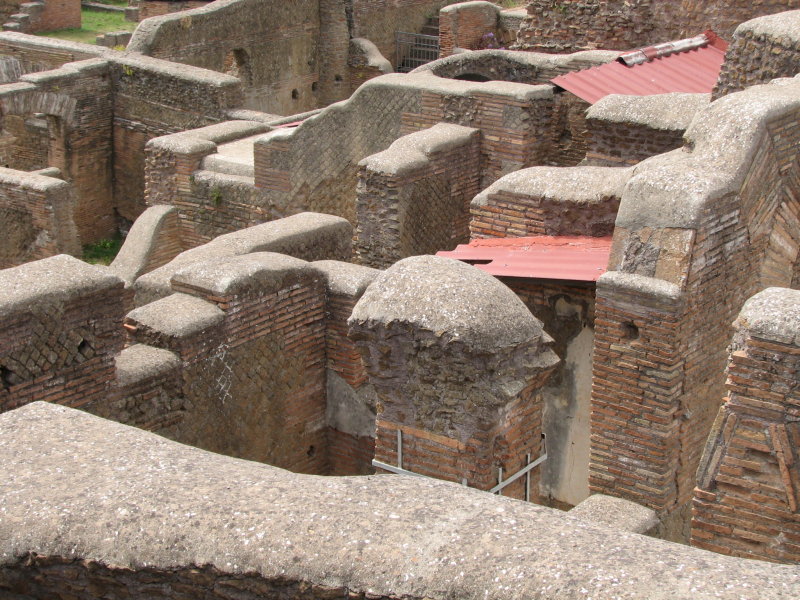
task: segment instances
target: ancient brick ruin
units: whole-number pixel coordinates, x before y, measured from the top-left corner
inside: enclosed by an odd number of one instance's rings
[[[0,596],[18,600],[41,598],[512,598],[800,598],[800,372],[800,12],[792,2],[528,2],[525,12],[485,2],[320,0],[271,4],[255,0],[166,4],[140,0],[141,22],[126,51],[3,32],[0,36],[0,497]],[[718,79],[702,93],[616,95],[591,103],[552,81],[561,75],[617,61],[620,51],[697,34],[711,27],[730,42]],[[438,14],[440,58],[404,74],[396,31],[428,32]],[[124,228],[125,245],[107,268],[80,261],[81,245],[107,237]],[[517,50],[474,50],[488,33]],[[601,261],[587,274],[587,252]]]

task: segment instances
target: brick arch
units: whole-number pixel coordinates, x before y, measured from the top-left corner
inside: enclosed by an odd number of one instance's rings
[[[25,91],[25,92],[3,97],[0,101],[0,118],[9,115],[24,115],[38,113],[59,118],[64,124],[70,127],[76,125],[76,109],[77,103],[76,99],[66,95],[43,91]]]

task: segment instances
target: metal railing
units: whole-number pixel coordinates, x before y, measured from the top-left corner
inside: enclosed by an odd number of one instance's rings
[[[396,48],[397,72],[409,72],[418,67],[439,58],[439,36],[412,33],[406,32],[396,32]]]
[[[531,463],[531,454],[526,454],[526,465],[510,477],[503,480],[503,470],[501,466],[498,471],[498,484],[489,490],[488,493],[501,495],[503,489],[525,475],[525,500],[530,502],[530,471],[542,463],[547,459],[546,436],[542,433],[542,445],[543,453],[535,460]],[[403,437],[402,432],[399,428],[397,431],[397,465],[392,465],[373,459],[372,464],[373,466],[393,473],[412,476],[432,479],[436,478],[414,472],[403,468]],[[467,480],[462,478],[461,485],[467,487]]]

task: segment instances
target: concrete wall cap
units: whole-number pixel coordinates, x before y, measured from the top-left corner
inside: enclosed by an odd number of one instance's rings
[[[181,293],[175,293],[136,309],[126,315],[125,320],[136,326],[142,326],[177,339],[183,338],[200,333],[221,323],[224,318],[224,312],[214,304],[195,296]]]
[[[503,192],[545,199],[555,202],[586,204],[595,204],[603,201],[610,197],[620,197],[628,180],[633,174],[633,168],[612,168],[588,167],[535,167],[519,170],[504,176],[477,195],[472,202],[472,206],[485,206],[492,195]]]
[[[68,191],[73,185],[61,179],[32,172],[28,172],[0,167],[0,181],[4,184],[10,184],[24,188],[41,192],[47,194],[64,195],[60,198],[56,197],[54,201],[67,200]]]
[[[597,280],[597,290],[606,289],[622,290],[659,299],[671,303],[682,300],[681,286],[659,279],[637,274],[618,271],[607,271]]]
[[[188,288],[202,293],[223,297],[254,291],[266,294],[275,292],[297,282],[314,280],[320,275],[308,262],[281,254],[266,252],[258,252],[245,255],[193,263],[176,271],[170,282],[175,290]]]
[[[480,130],[453,124],[439,123],[430,128],[409,134],[398,139],[391,144],[388,149],[370,156],[359,162],[359,166],[364,166],[373,171],[393,175],[401,175],[424,167],[434,154],[447,151],[468,144],[470,140],[481,136]]]
[[[540,323],[513,292],[491,275],[463,262],[434,256],[418,256],[401,260],[379,275],[366,291],[353,310],[349,323],[389,325],[394,322],[404,323],[442,335],[453,341],[459,341],[481,351],[515,346],[519,344],[549,340]]]
[[[473,1],[461,2],[440,8],[439,15],[443,14],[447,15],[465,10],[475,10],[482,9],[487,11],[494,12],[499,15],[502,10],[497,5],[487,1],[479,0],[471,0]]]
[[[311,263],[313,267],[323,273],[326,278],[329,294],[353,297],[360,297],[369,286],[381,272],[380,270],[360,265],[334,260],[324,260]]]
[[[502,81],[474,82],[443,78],[437,76],[430,72],[421,72],[405,74],[388,74],[369,80],[359,88],[361,93],[365,93],[372,88],[378,86],[401,90],[426,88],[435,93],[455,95],[468,97],[473,94],[490,94],[496,96],[502,96],[522,102],[527,102],[532,100],[552,98],[554,88],[551,84],[532,85],[521,83]]]
[[[793,10],[755,18],[738,25],[734,32],[734,37],[739,37],[747,33],[750,33],[755,36],[763,36],[775,39],[778,38],[786,38],[787,42],[794,43],[800,42],[800,10]]]
[[[43,49],[67,51],[78,54],[84,54],[87,56],[105,56],[116,54],[116,52],[108,48],[92,44],[87,44],[53,38],[35,36],[28,34],[7,31],[5,32],[0,32],[0,42],[4,42],[13,47],[17,47],[33,49]]]
[[[179,357],[169,350],[158,348],[143,344],[135,344],[123,350],[115,359],[116,369],[116,381],[118,386],[124,387],[143,380],[161,376],[179,368],[181,364]]]
[[[771,287],[764,290],[747,300],[734,324],[737,329],[746,331],[752,336],[785,344],[800,346],[800,291],[791,289]]]
[[[645,534],[657,528],[660,522],[654,510],[631,501],[602,494],[593,494],[568,511],[568,516],[581,519],[596,526],[605,526],[613,530]]]
[[[66,302],[97,292],[125,286],[123,280],[113,274],[105,267],[88,264],[69,255],[58,255],[0,271],[0,318],[6,318],[14,314],[32,312],[43,307],[47,307]]]
[[[710,103],[711,94],[671,93],[646,96],[636,96],[611,94],[589,107],[586,114],[587,119],[647,126],[654,129],[673,131],[683,131],[688,127],[698,111]]]
[[[391,62],[382,55],[378,47],[370,40],[363,38],[353,38],[350,40],[351,52],[355,49],[366,57],[367,61],[367,66],[375,68],[385,74],[394,72]]]
[[[160,436],[57,405],[37,402],[0,415],[0,507],[0,564],[17,566],[30,553],[76,561],[85,560],[122,569],[123,577],[137,577],[126,569],[176,572],[181,576],[205,564],[229,573],[267,577],[266,586],[296,581],[382,597],[442,600],[450,598],[497,600],[524,598],[575,600],[589,597],[635,600],[730,600],[757,597],[761,600],[796,600],[800,595],[800,570],[795,566],[734,558],[631,533],[611,532],[556,510],[461,487],[450,482],[399,476],[325,477],[303,475],[178,444]]]
[[[760,148],[760,141],[768,134],[767,125],[772,121],[800,108],[800,79],[792,78],[789,83],[783,82],[756,86],[723,97],[698,112],[684,136],[686,144],[683,148],[647,159],[634,167],[635,174],[629,182],[622,199],[616,221],[617,225],[631,230],[646,227],[697,228],[701,222],[704,208],[708,203],[739,192],[750,169],[753,157]]]

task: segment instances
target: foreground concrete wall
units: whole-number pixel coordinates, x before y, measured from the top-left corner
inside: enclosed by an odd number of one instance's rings
[[[159,437],[62,407],[38,403],[0,416],[0,457],[6,473],[0,484],[0,500],[4,513],[0,526],[0,592],[26,600],[50,598],[62,594],[85,600],[104,594],[121,598],[220,599],[292,595],[313,598],[375,597],[443,600],[451,597],[574,599],[592,597],[661,600],[741,599],[792,600],[800,595],[800,575],[796,568],[731,558],[634,534],[615,531],[547,508],[496,497],[445,482],[393,476],[346,478],[308,477],[183,446]]]
[[[729,39],[738,24],[758,16],[776,13],[800,6],[797,0],[766,0],[756,3],[746,0],[684,0],[669,2],[658,0],[584,0],[561,2],[546,0],[530,0],[527,5],[528,15],[519,31],[516,48],[552,52],[567,52],[585,49],[602,48],[625,50],[692,36],[711,28],[723,38]]]
[[[700,465],[693,503],[692,544],[729,555],[800,564],[800,468],[800,395],[797,388],[797,375],[800,368],[800,291],[769,287],[746,302],[735,324],[736,330],[727,367],[727,397],[717,416]]]

